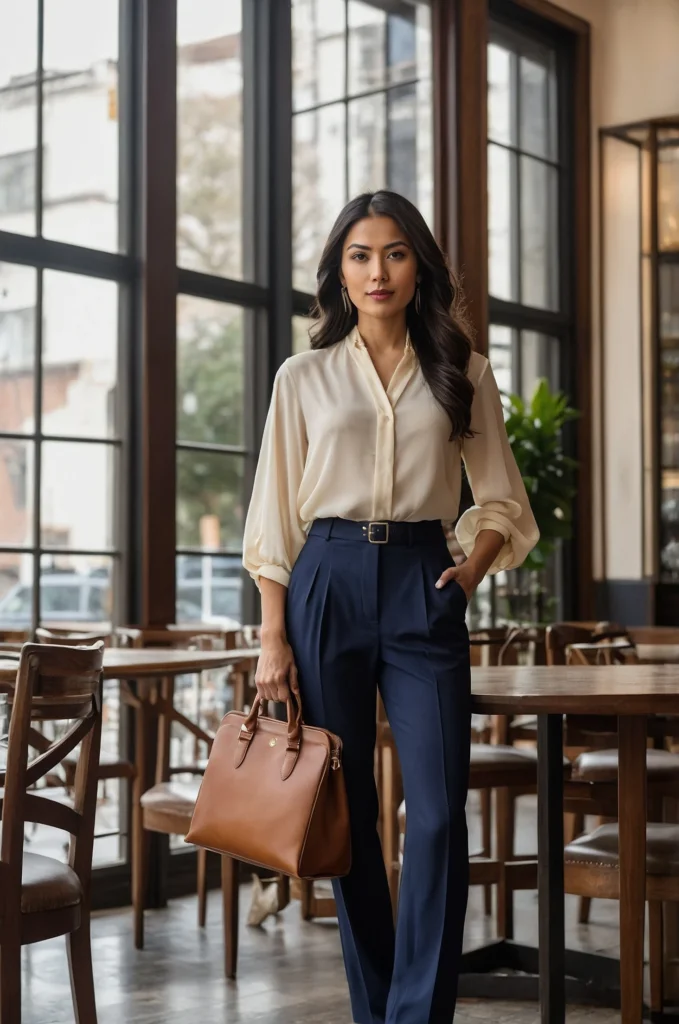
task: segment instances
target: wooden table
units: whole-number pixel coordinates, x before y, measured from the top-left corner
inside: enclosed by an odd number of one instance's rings
[[[155,763],[149,752],[149,739],[152,733],[152,705],[158,689],[158,681],[168,677],[237,665],[249,669],[254,669],[260,653],[260,648],[245,648],[229,650],[185,650],[162,648],[104,648],[103,679],[136,681],[134,778],[132,800],[131,841],[136,842],[142,835],[141,795],[154,783]],[[0,656],[0,692],[11,690],[15,683],[19,659]],[[149,872],[145,893],[145,905],[154,906],[159,904],[158,873]]]
[[[657,714],[679,714],[679,668],[667,665],[535,667],[514,666],[472,669],[473,710],[489,714],[534,714],[538,716],[538,792],[539,992],[542,1024],[564,1024],[565,1012],[567,961],[564,941],[562,716],[565,712],[619,717],[619,794],[618,798],[620,857],[620,991],[622,1024],[640,1024],[643,1013],[643,954],[645,899],[646,745],[647,716]],[[479,957],[473,953],[470,962],[478,968]]]
[[[215,668],[221,668],[238,663],[256,661],[260,653],[260,648],[253,648],[229,650],[181,650],[158,648],[148,649],[106,648],[104,652],[103,674],[105,679],[145,679],[193,673]],[[0,684],[13,684],[16,676],[18,660],[0,656]]]

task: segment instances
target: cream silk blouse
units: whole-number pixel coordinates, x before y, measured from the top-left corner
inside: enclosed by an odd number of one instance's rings
[[[490,570],[491,574],[520,565],[540,536],[506,433],[499,391],[487,358],[473,352],[468,372],[475,389],[471,421],[474,438],[449,442],[450,421],[428,389],[408,335],[404,353],[385,390],[356,326],[344,340],[328,348],[303,352],[287,359],[277,371],[244,531],[244,565],[259,587],[260,575],[288,585],[290,574],[314,518],[337,517],[361,521],[454,520],[458,514],[463,458],[475,503],[458,520],[455,533],[464,552],[471,553],[479,530],[490,528],[502,534],[505,542]]]

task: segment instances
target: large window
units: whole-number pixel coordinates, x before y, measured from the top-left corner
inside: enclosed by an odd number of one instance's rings
[[[492,21],[487,54],[488,84],[488,239],[489,261],[489,357],[501,390],[530,400],[540,379],[547,379],[551,387],[569,389],[572,343],[572,318],[567,273],[570,244],[567,214],[570,192],[570,169],[562,142],[567,115],[560,85],[564,79],[563,54],[554,40],[529,29],[520,30],[500,19]],[[517,586],[517,576],[502,573],[486,580],[478,592],[479,625],[512,617],[511,590]],[[563,596],[560,554],[550,565],[548,585],[559,606],[552,612],[558,617]]]
[[[178,202],[177,249],[179,266],[189,272],[180,276],[180,288],[191,293],[179,295],[177,306],[177,515],[176,612],[178,622],[242,622],[243,575],[241,562],[246,454],[246,339],[251,333],[252,313],[239,303],[239,281],[249,276],[251,242],[245,223],[243,192],[243,106],[242,15],[240,0],[226,4],[210,0],[179,0],[177,28],[177,194]]]
[[[231,278],[244,277],[242,219],[243,81],[241,45],[241,0],[218,3],[213,0],[179,0],[177,13],[178,149],[177,199],[178,203],[178,262],[182,267]]]
[[[550,375],[552,386],[558,385],[558,352],[554,355],[554,329],[558,324],[562,337],[567,313],[561,268],[563,246],[558,207],[567,187],[567,170],[558,147],[560,110],[557,86],[557,53],[553,46],[495,22],[488,48],[488,171],[489,283],[491,310],[490,354],[510,389],[529,395],[537,377]]]
[[[30,630],[38,625],[107,631],[122,615],[124,538],[124,463],[128,453],[124,395],[125,352],[130,342],[122,314],[134,274],[133,254],[121,254],[121,208],[118,201],[121,114],[118,95],[119,23],[124,0],[27,0],[10,13],[7,5],[0,6],[0,630]],[[126,857],[124,786],[112,781],[99,786],[94,864],[110,864]],[[118,684],[106,682],[102,748],[108,755],[119,756],[124,735]],[[33,849],[63,857],[63,836],[41,825],[30,838]]]
[[[51,0],[43,5],[29,0],[14,15],[0,13],[0,231],[6,232],[0,251],[0,628],[34,626],[39,622],[108,625],[113,619],[114,586],[121,555],[117,502],[123,429],[119,397],[119,291],[129,269],[124,258],[106,261],[105,251],[118,249],[118,123],[117,110],[118,2],[105,0],[95,9],[83,0]],[[17,235],[32,235],[32,245],[18,249],[11,240]],[[45,244],[50,239],[89,247],[82,250]]]
[[[294,288],[314,293],[316,268],[326,236],[344,203],[359,193],[386,187],[401,193],[415,203],[431,225],[433,217],[431,39],[429,4],[399,0],[387,3],[358,0],[293,0],[293,258]]]

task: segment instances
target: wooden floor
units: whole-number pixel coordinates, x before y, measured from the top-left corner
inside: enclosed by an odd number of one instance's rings
[[[300,922],[299,904],[293,902],[284,912],[255,929],[242,925],[238,981],[226,982],[223,976],[220,895],[211,893],[206,930],[197,928],[195,898],[173,900],[166,909],[147,913],[146,950],[137,953],[133,946],[131,912],[127,910],[96,915],[93,925],[93,945],[99,1024],[288,1024],[352,1024],[336,922],[328,921]],[[55,940],[23,949],[23,1024],[73,1024],[64,940]],[[616,954],[618,947],[616,903],[599,901],[593,905],[592,923],[586,927],[576,924],[575,901],[567,900],[567,936],[570,947]],[[492,1019],[494,1024],[537,1024],[539,1016],[536,1004],[460,1001],[455,1020],[463,1024]],[[466,946],[472,947],[493,936],[488,922],[483,916],[480,890],[472,890],[467,921]],[[534,942],[537,928],[537,902],[534,892],[517,895],[517,939]],[[535,806],[532,798],[522,799],[519,852],[535,850]],[[568,1017],[569,1024],[611,1024],[620,1018],[618,1012],[573,1006]],[[244,917],[249,904],[249,890],[243,887],[241,905]],[[472,804],[470,819],[476,818]]]

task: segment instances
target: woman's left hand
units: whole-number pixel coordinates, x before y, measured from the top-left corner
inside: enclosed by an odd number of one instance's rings
[[[459,566],[452,566],[444,571],[436,582],[435,586],[440,589],[453,579],[461,586],[469,602],[479,584],[480,580],[472,565],[467,560]]]

